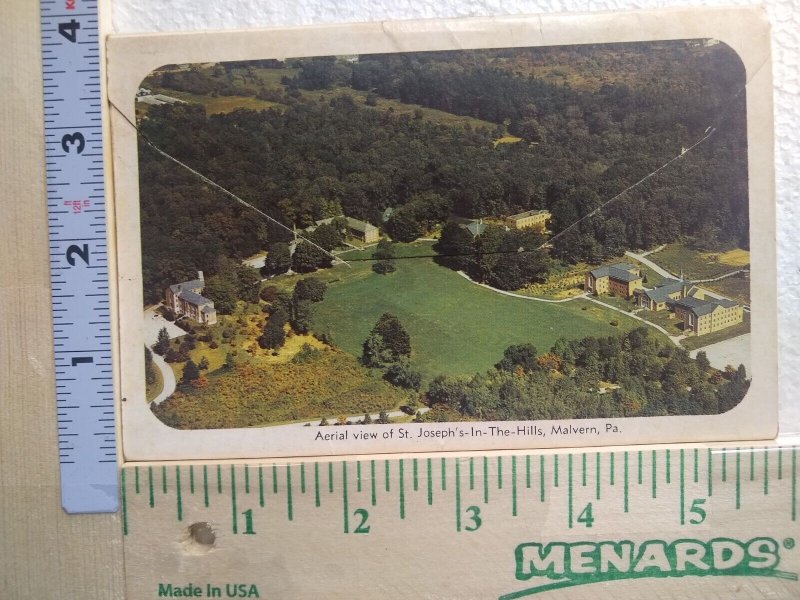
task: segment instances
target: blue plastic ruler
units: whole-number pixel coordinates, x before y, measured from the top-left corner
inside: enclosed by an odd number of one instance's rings
[[[61,470],[62,507],[69,513],[112,512],[118,508],[117,470],[111,348],[101,106],[101,82],[97,2],[88,0],[41,0],[41,28],[43,73],[47,194],[59,451]]]
[[[565,599],[614,598],[792,600],[800,599],[800,518],[798,500],[798,450],[795,446],[631,448],[586,450],[393,457],[372,456],[325,460],[206,464],[130,464],[120,471],[127,600],[146,600],[163,597],[228,598],[403,598],[512,600],[518,598]]]

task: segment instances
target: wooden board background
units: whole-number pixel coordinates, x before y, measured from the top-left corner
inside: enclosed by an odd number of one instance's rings
[[[61,510],[58,473],[50,305],[47,223],[45,196],[41,59],[39,43],[39,3],[35,0],[7,0],[0,23],[0,187],[0,415],[0,595],[4,600],[33,599],[117,600],[123,598],[122,536],[119,515],[68,516]]]
[[[124,598],[121,525],[118,515],[67,516],[60,508],[55,415],[45,200],[41,71],[39,40],[39,5],[35,0],[6,0],[0,26],[0,79],[2,94],[0,105],[0,283],[0,595],[4,600],[37,599],[115,600]]]

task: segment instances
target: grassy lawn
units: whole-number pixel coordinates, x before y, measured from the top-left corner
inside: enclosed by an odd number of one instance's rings
[[[412,346],[412,362],[428,381],[437,374],[471,374],[491,368],[502,356],[504,350],[511,344],[533,343],[541,353],[548,350],[559,337],[574,338],[608,335],[639,326],[636,321],[583,300],[578,300],[562,304],[550,304],[505,296],[471,283],[453,271],[437,265],[427,258],[416,260],[397,260],[397,272],[387,275],[378,275],[371,272],[369,263],[353,263],[353,269],[340,265],[328,273],[337,275],[331,281],[325,300],[315,307],[316,330],[330,332],[335,345],[356,356],[361,356],[363,342],[382,313],[389,312],[397,316],[409,332]],[[427,253],[428,245],[419,243],[416,249],[407,245],[398,247],[404,253]],[[608,324],[614,320],[619,322],[618,328]]]
[[[702,287],[737,301],[741,303],[750,305],[750,280],[740,276],[733,276],[718,281],[701,284]]]
[[[157,407],[156,415],[168,425],[183,429],[228,428],[274,425],[302,420],[314,420],[330,415],[351,416],[393,409],[408,402],[407,394],[389,385],[377,374],[362,367],[354,357],[338,350],[326,349],[307,362],[275,364],[266,369],[254,362],[241,364],[232,369],[223,369],[209,375],[207,384],[200,387],[183,386],[172,396]]]
[[[690,279],[705,279],[717,277],[736,270],[743,265],[734,266],[717,260],[720,255],[703,253],[691,249],[681,244],[669,244],[661,251],[651,254],[648,258],[672,273],[679,274],[682,269],[685,276]],[[741,261],[741,251],[737,253],[733,251],[732,253],[725,253]]]
[[[523,138],[511,135],[505,135],[493,141],[494,147],[496,147],[501,144],[511,144],[520,142]]]
[[[485,128],[492,130],[497,127],[497,124],[472,117],[463,116],[419,105],[403,103],[398,100],[388,99],[381,97],[376,97],[376,104],[373,108],[365,104],[368,92],[353,89],[348,87],[336,87],[329,90],[321,91],[317,90],[311,91],[301,90],[301,95],[315,100],[320,99],[329,100],[337,96],[344,95],[351,96],[357,105],[363,108],[378,110],[383,112],[391,108],[395,115],[414,115],[416,111],[420,111],[423,119],[434,123],[452,126],[464,126],[468,124],[473,128]]]
[[[153,365],[153,371],[155,374],[155,381],[151,384],[146,384],[146,401],[150,402],[160,394],[163,388],[163,377],[161,371],[157,366]]]
[[[745,312],[743,316],[743,322],[728,328],[715,332],[699,336],[692,336],[684,339],[680,343],[687,349],[692,350],[703,347],[742,335],[750,332],[750,314]]]
[[[662,327],[668,331],[672,335],[683,335],[683,327],[682,322],[675,318],[673,313],[668,310],[656,311],[646,310],[642,310],[636,315],[646,320]]]
[[[219,114],[228,113],[240,108],[254,110],[263,110],[271,108],[276,108],[283,109],[284,105],[259,99],[252,96],[222,96],[198,95],[190,93],[168,89],[154,90],[154,92],[170,96],[189,103],[199,104],[204,106],[207,114]]]

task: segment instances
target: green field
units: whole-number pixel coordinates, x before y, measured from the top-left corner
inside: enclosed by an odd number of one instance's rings
[[[334,345],[360,357],[363,342],[382,313],[389,312],[397,316],[409,332],[412,346],[412,363],[427,380],[438,374],[471,374],[489,369],[501,358],[505,348],[512,344],[533,343],[540,352],[546,352],[559,337],[578,338],[608,335],[631,329],[642,324],[623,315],[582,300],[556,304],[511,297],[477,286],[453,271],[437,265],[429,258],[397,260],[397,271],[388,275],[372,274],[368,263],[352,262],[353,267],[339,266],[329,271],[329,287],[324,301],[315,307],[315,330],[331,333]],[[401,246],[402,253],[428,254],[431,245],[417,243],[416,250],[409,246]],[[609,325],[612,320],[618,322],[618,326]]]
[[[667,244],[664,249],[650,254],[648,258],[668,271],[677,275],[682,271],[686,278],[695,280],[713,278],[741,269],[743,266],[734,266],[716,261],[708,255],[679,244]]]

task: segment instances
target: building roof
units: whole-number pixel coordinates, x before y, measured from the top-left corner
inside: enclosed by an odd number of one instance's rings
[[[217,312],[212,303],[202,306],[201,311],[202,312],[208,314]]]
[[[173,293],[177,295],[186,290],[190,290],[201,289],[205,287],[205,283],[204,279],[196,279],[171,285],[170,289]]]
[[[477,221],[473,221],[464,227],[474,236],[478,236],[485,232],[487,225],[484,223]]]
[[[372,224],[350,217],[346,217],[347,226],[352,229],[356,231],[364,232],[364,233],[379,229]]]
[[[609,277],[620,281],[629,282],[635,281],[641,279],[640,275],[630,273],[630,270],[638,268],[636,266],[628,263],[618,263],[613,265],[605,266],[590,271],[591,275],[596,278]]]
[[[521,213],[509,216],[508,219],[517,220],[535,215],[542,214],[550,216],[550,212],[546,210],[542,209],[534,209]]]
[[[737,305],[735,301],[724,299],[702,300],[692,297],[687,297],[680,300],[671,301],[673,306],[680,306],[686,308],[699,317],[709,314],[720,307],[725,308],[731,308]]]
[[[206,298],[201,295],[190,290],[183,290],[177,294],[179,298],[188,302],[195,305],[200,306],[207,304],[214,304],[210,299]]]
[[[665,279],[666,283],[651,290],[638,289],[634,292],[642,293],[651,300],[659,304],[671,299],[668,295],[683,291],[682,290],[685,285],[692,285],[688,282],[679,280]]]

